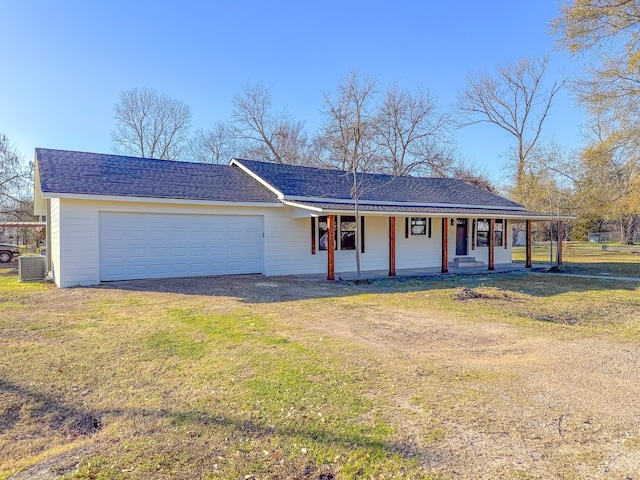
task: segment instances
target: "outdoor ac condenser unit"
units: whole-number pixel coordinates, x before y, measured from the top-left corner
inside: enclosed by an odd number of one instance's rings
[[[44,279],[46,275],[46,257],[41,255],[29,255],[18,257],[18,266],[19,280],[24,282],[33,281],[40,281]]]

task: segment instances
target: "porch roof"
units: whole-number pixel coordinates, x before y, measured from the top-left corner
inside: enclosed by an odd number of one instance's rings
[[[461,216],[473,218],[503,218],[523,220],[547,220],[556,219],[557,216],[528,210],[484,207],[474,208],[470,207],[421,205],[383,204],[366,203],[357,205],[360,212],[370,215],[378,215],[401,216],[410,214],[443,217],[456,217]],[[293,201],[282,200],[285,204],[308,211],[309,216],[314,216],[330,214],[341,214],[347,212],[354,213],[354,203],[348,203]]]

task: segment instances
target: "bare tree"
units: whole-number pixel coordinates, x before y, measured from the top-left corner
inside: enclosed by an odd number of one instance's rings
[[[238,151],[237,141],[233,134],[233,130],[225,122],[217,122],[211,130],[197,130],[190,141],[190,148],[191,158],[195,161],[202,163],[217,164],[225,164],[229,162],[231,158],[237,155]]]
[[[448,115],[440,111],[434,97],[427,91],[419,90],[415,93],[400,90],[397,84],[393,84],[387,91],[374,122],[376,142],[380,148],[384,171],[397,175],[419,174],[437,176],[445,176],[453,161],[452,153],[448,147],[451,122]]]
[[[111,134],[115,152],[149,158],[156,158],[170,160],[180,159],[186,152],[188,148],[188,138],[191,122],[191,115],[190,108],[179,100],[173,99],[150,88],[134,88],[123,92],[114,108],[115,129]]]
[[[372,176],[367,173],[376,170],[379,165],[379,160],[375,138],[376,131],[375,124],[376,119],[374,103],[378,85],[374,77],[363,77],[356,72],[349,72],[338,84],[336,95],[325,94],[326,107],[324,114],[326,119],[323,136],[329,157],[327,162],[344,170],[351,180],[351,198],[353,199],[356,224],[355,232],[356,236],[355,254],[357,275],[359,279],[361,270],[360,261],[361,238],[360,225],[359,200],[367,191],[380,186],[371,183]]]
[[[338,85],[336,94],[332,96],[325,93],[325,108],[324,115],[326,120],[322,134],[329,157],[326,162],[348,172],[363,172],[376,170],[378,159],[375,140],[376,129],[376,107],[375,103],[378,86],[377,80],[372,77],[363,77],[357,72],[349,72]]]
[[[275,115],[271,113],[272,103],[271,89],[261,84],[247,84],[242,93],[235,96],[233,102],[234,107],[231,122],[234,128],[234,134],[243,149],[243,154],[259,160],[264,160],[278,163],[299,164],[308,164],[308,139],[302,123],[294,121],[290,115],[285,111]]]
[[[444,172],[444,174],[439,176],[459,179],[467,183],[492,193],[497,192],[487,172],[471,162],[456,158],[452,164]]]
[[[540,137],[544,122],[547,117],[554,97],[565,82],[554,82],[547,90],[542,83],[548,67],[548,56],[535,58],[526,58],[516,63],[498,67],[495,77],[480,73],[468,77],[468,86],[458,94],[458,111],[462,117],[459,125],[466,126],[484,122],[496,125],[514,137],[517,141],[516,152],[516,199],[520,200],[523,194],[523,185],[528,156]]]
[[[0,134],[0,217],[13,218],[23,217],[24,205],[28,196],[27,190],[30,183],[31,177],[32,165],[26,163],[17,149],[4,134]]]

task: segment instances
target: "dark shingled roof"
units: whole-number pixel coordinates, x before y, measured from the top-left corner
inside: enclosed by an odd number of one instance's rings
[[[366,189],[359,201],[400,203],[407,202],[427,205],[434,204],[448,204],[503,207],[509,209],[523,206],[458,179],[402,176],[396,177],[377,174],[375,175],[365,175]],[[286,196],[323,198],[329,199],[351,199],[350,191],[353,182],[346,172],[339,170],[287,165],[240,159],[234,160],[254,173]]]
[[[453,214],[494,217],[507,216],[514,216],[530,218],[535,217],[549,219],[551,215],[538,212],[518,209],[498,208],[466,207],[453,207],[439,206],[419,205],[403,206],[371,204],[363,204],[358,206],[361,212],[393,212],[445,216]],[[324,211],[347,211],[351,212],[355,209],[353,203],[310,202],[308,201],[292,201],[293,204],[322,209]]]
[[[212,201],[278,203],[277,196],[237,167],[226,165],[213,165],[80,152],[36,148],[36,154],[42,191],[51,193],[145,197]]]

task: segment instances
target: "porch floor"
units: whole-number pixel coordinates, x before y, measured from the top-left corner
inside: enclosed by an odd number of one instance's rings
[[[397,269],[395,278],[412,277],[435,277],[451,275],[478,274],[493,274],[542,270],[548,268],[550,264],[533,264],[531,269],[526,269],[524,261],[505,264],[496,264],[494,271],[489,271],[486,266],[458,268],[449,266],[448,273],[442,273],[440,267],[424,268]],[[382,279],[389,278],[388,274],[388,270],[361,271],[360,280]],[[357,275],[355,271],[347,272],[335,272],[335,280],[357,280]],[[326,280],[326,274],[308,274],[304,275],[293,275],[297,278],[311,280]]]

